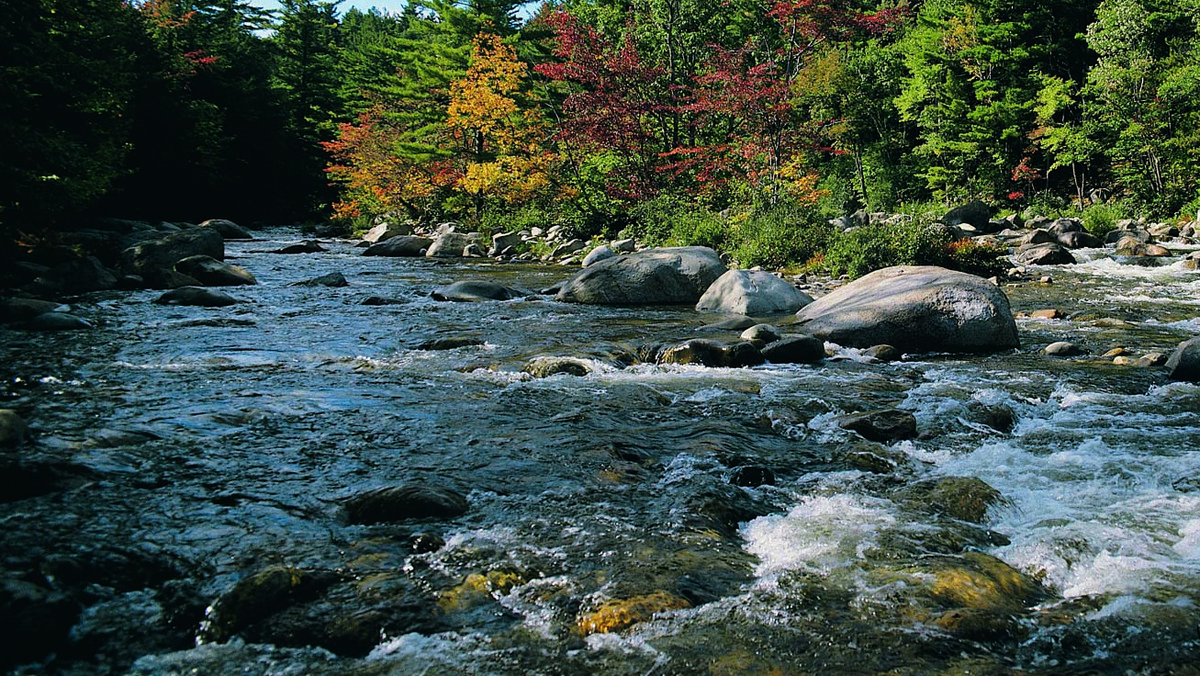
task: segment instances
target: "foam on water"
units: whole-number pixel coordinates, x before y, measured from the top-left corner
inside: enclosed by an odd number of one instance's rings
[[[822,573],[853,564],[863,558],[864,552],[872,547],[879,531],[895,523],[890,502],[846,494],[837,494],[829,496],[813,496],[805,498],[785,515],[771,515],[754,519],[743,526],[741,533],[746,542],[746,550],[758,557],[757,576],[769,578],[791,569]]]

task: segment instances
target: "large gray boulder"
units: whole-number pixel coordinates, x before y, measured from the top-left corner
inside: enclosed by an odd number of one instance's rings
[[[419,257],[424,256],[426,252],[432,245],[434,240],[430,238],[412,235],[400,235],[377,243],[364,250],[362,255],[367,256],[402,257]]]
[[[744,315],[752,317],[794,313],[814,300],[790,283],[769,272],[763,271],[729,270],[709,286],[696,305],[697,311],[710,311]]]
[[[888,343],[905,352],[985,352],[1016,348],[1019,344],[1016,327],[1007,298],[999,288],[983,278],[934,266],[897,266],[876,271],[817,300],[797,313],[800,328],[817,337],[843,346],[864,348]]]
[[[1166,362],[1170,379],[1191,382],[1200,382],[1200,337],[1196,337],[1181,343]]]
[[[590,304],[623,305],[695,304],[711,284],[728,270],[716,252],[706,247],[655,248],[601,261],[585,269],[563,285],[556,298],[560,301]]]
[[[397,223],[385,222],[374,226],[364,234],[363,240],[374,244],[386,241],[399,236],[407,236],[412,234],[412,227],[406,223]]]
[[[210,228],[219,232],[224,240],[251,240],[255,238],[243,227],[227,219],[209,219],[199,224],[200,228]]]
[[[430,258],[463,257],[465,247],[475,243],[477,239],[469,235],[455,232],[446,232],[436,237],[428,248],[425,255]]]
[[[140,243],[125,250],[121,256],[121,269],[126,274],[139,276],[152,288],[165,288],[167,273],[172,272],[176,263],[192,256],[205,255],[219,261],[224,259],[224,239],[216,229],[206,227],[189,229],[167,235],[161,238]]]

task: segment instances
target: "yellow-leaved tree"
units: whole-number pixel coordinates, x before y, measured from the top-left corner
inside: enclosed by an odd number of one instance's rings
[[[529,69],[518,58],[514,49],[496,35],[481,33],[474,40],[470,64],[465,77],[451,84],[451,100],[447,109],[447,126],[457,147],[461,174],[454,186],[471,199],[477,218],[487,200],[501,200],[510,205],[525,203],[545,193],[550,186],[551,168],[558,158],[547,146],[553,132],[537,109],[522,110],[517,101]]]

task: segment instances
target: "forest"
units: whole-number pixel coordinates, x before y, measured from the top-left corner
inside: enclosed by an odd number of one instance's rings
[[[520,12],[524,3],[499,0],[413,0],[399,14],[340,8],[338,2],[283,0],[278,11],[265,11],[239,0],[13,0],[0,20],[0,215],[5,242],[44,238],[94,216],[185,221],[222,217],[249,223],[333,223],[349,234],[383,220],[456,221],[485,232],[558,225],[578,238],[632,236],[647,244],[704,244],[728,253],[741,265],[789,265],[838,256],[829,219],[858,212],[937,213],[972,200],[984,200],[996,214],[1079,214],[1090,229],[1103,229],[1122,217],[1193,220],[1200,203],[1200,0],[884,0],[558,0]]]

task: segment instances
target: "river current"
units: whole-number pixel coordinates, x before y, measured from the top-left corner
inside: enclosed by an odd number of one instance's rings
[[[0,505],[0,546],[6,571],[70,593],[81,607],[68,644],[51,662],[20,667],[18,673],[116,674],[722,674],[1195,673],[1200,643],[1200,386],[1169,381],[1165,369],[1112,364],[1105,351],[1166,352],[1200,331],[1200,274],[1175,263],[1153,269],[1119,264],[1092,250],[1080,265],[1035,269],[1027,282],[1004,284],[1020,328],[1021,349],[987,356],[909,355],[901,362],[875,363],[846,348],[822,364],[731,369],[622,363],[639,345],[736,336],[702,330],[720,318],[683,308],[616,308],[562,304],[545,297],[486,303],[443,303],[429,298],[434,287],[477,278],[537,290],[568,279],[572,268],[481,261],[367,258],[350,242],[325,242],[328,252],[299,255],[265,253],[300,238],[296,231],[274,229],[255,241],[226,243],[227,260],[250,270],[261,283],[227,290],[244,302],[224,309],[154,305],[158,291],[107,292],[76,299],[72,308],[98,327],[88,332],[33,334],[0,328],[4,407],[17,409],[38,434],[21,453],[26,461],[54,469],[54,488]],[[227,641],[203,632],[215,601],[264,570],[337,576],[333,593],[254,610]],[[342,508],[348,498],[399,484],[453,488],[469,498],[462,516],[377,525],[350,525]],[[288,627],[315,613],[328,626],[407,603],[417,621],[347,650],[310,644]],[[837,425],[846,413],[898,407],[916,415],[920,437],[891,444],[870,443]],[[975,524],[948,515],[926,489],[951,476],[980,479],[999,493]],[[521,367],[537,356],[584,357],[593,373],[533,379]],[[1089,352],[1066,360],[1044,356],[1041,348],[1060,339],[1074,341]],[[342,289],[290,285],[337,270],[350,282]],[[444,350],[416,349],[438,338],[468,338],[479,344]],[[1060,320],[1029,317],[1045,307],[1063,310]],[[774,484],[737,479],[768,473]]]

